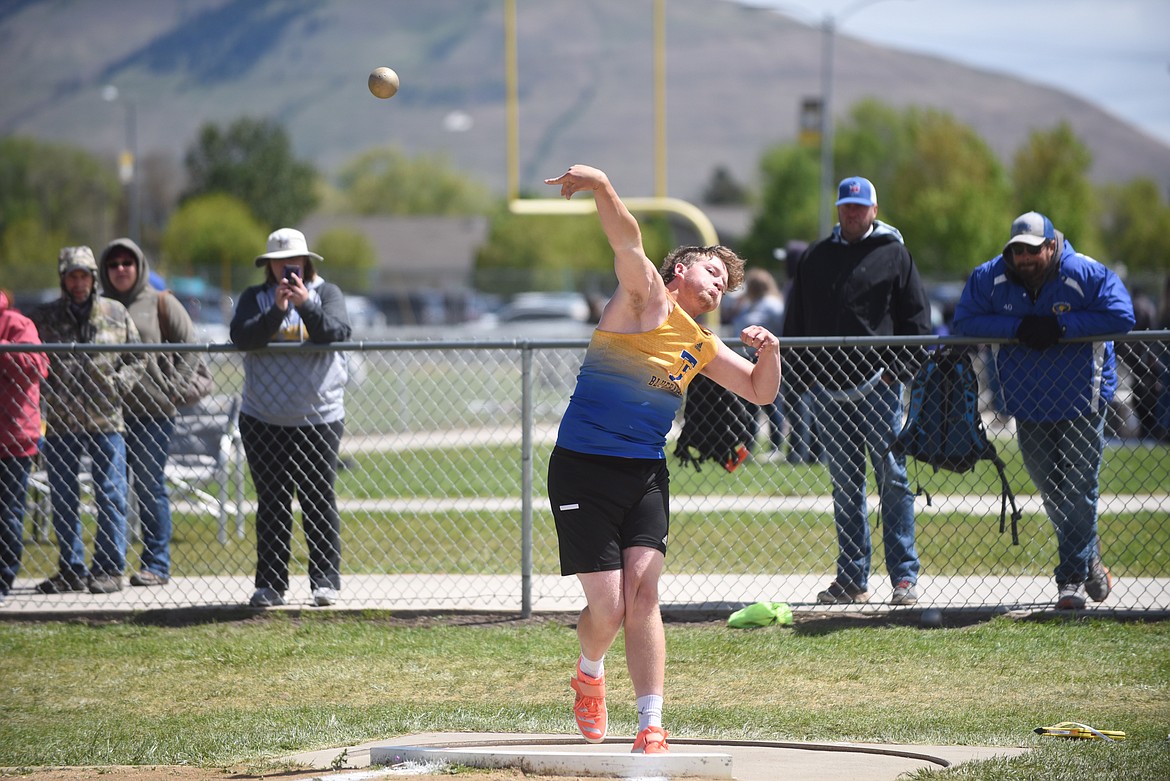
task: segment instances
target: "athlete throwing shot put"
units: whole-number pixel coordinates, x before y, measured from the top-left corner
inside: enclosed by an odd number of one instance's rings
[[[592,191],[603,230],[614,252],[618,288],[603,311],[584,358],[549,464],[548,491],[558,536],[562,575],[577,575],[587,601],[577,623],[580,655],[572,684],[577,725],[588,743],[602,742],[607,730],[604,659],[618,632],[624,628],[627,667],[636,696],[639,725],[633,753],[661,753],[669,751],[662,719],[665,667],[665,635],[660,613],[658,585],[664,564],[669,526],[669,479],[665,453],[666,438],[690,380],[700,373],[757,405],[775,400],[780,380],[779,338],[759,325],[742,330],[741,341],[759,352],[755,365],[724,345],[716,335],[696,323],[694,319],[717,308],[724,293],[737,287],[743,279],[743,260],[725,246],[680,247],[668,254],[659,270],[646,256],[639,226],[601,170],[576,164],[558,178],[545,180],[567,198],[580,191]]]

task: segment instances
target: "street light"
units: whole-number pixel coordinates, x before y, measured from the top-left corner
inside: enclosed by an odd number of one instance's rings
[[[125,108],[126,138],[126,146],[119,156],[119,177],[123,185],[128,187],[128,232],[133,241],[140,244],[140,191],[137,167],[137,130],[136,105],[133,100],[122,97]],[[114,102],[119,99],[120,93],[117,87],[111,84],[102,88],[102,98],[107,102]]]
[[[835,31],[837,24],[865,7],[875,4],[884,0],[858,0],[836,14],[826,13],[822,25],[823,38],[822,61],[822,96],[821,119],[822,125],[820,159],[821,176],[818,236],[827,236],[830,229],[833,212],[830,205],[833,200],[833,154],[834,132],[832,97],[833,68]]]

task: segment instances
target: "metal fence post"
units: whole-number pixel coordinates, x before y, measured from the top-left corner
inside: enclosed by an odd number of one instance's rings
[[[524,343],[522,347],[521,408],[522,427],[521,450],[521,546],[522,596],[521,613],[524,618],[530,617],[532,610],[533,542],[533,432],[534,418],[532,393],[533,377],[533,350],[530,344]]]

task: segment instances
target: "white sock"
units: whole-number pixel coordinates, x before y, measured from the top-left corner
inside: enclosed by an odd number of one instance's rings
[[[604,672],[604,656],[599,660],[592,660],[588,659],[582,654],[579,658],[579,667],[581,672],[592,678],[600,678]]]
[[[637,698],[637,710],[639,721],[638,731],[640,732],[650,726],[661,727],[662,723],[663,695],[644,695]]]

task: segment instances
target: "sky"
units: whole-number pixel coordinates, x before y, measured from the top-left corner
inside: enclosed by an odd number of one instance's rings
[[[1090,102],[1170,145],[1170,0],[736,0],[747,5],[773,7],[806,24],[820,25],[831,14],[837,33],[898,49],[939,56],[971,66],[1004,73],[1042,85],[1059,88]]]

